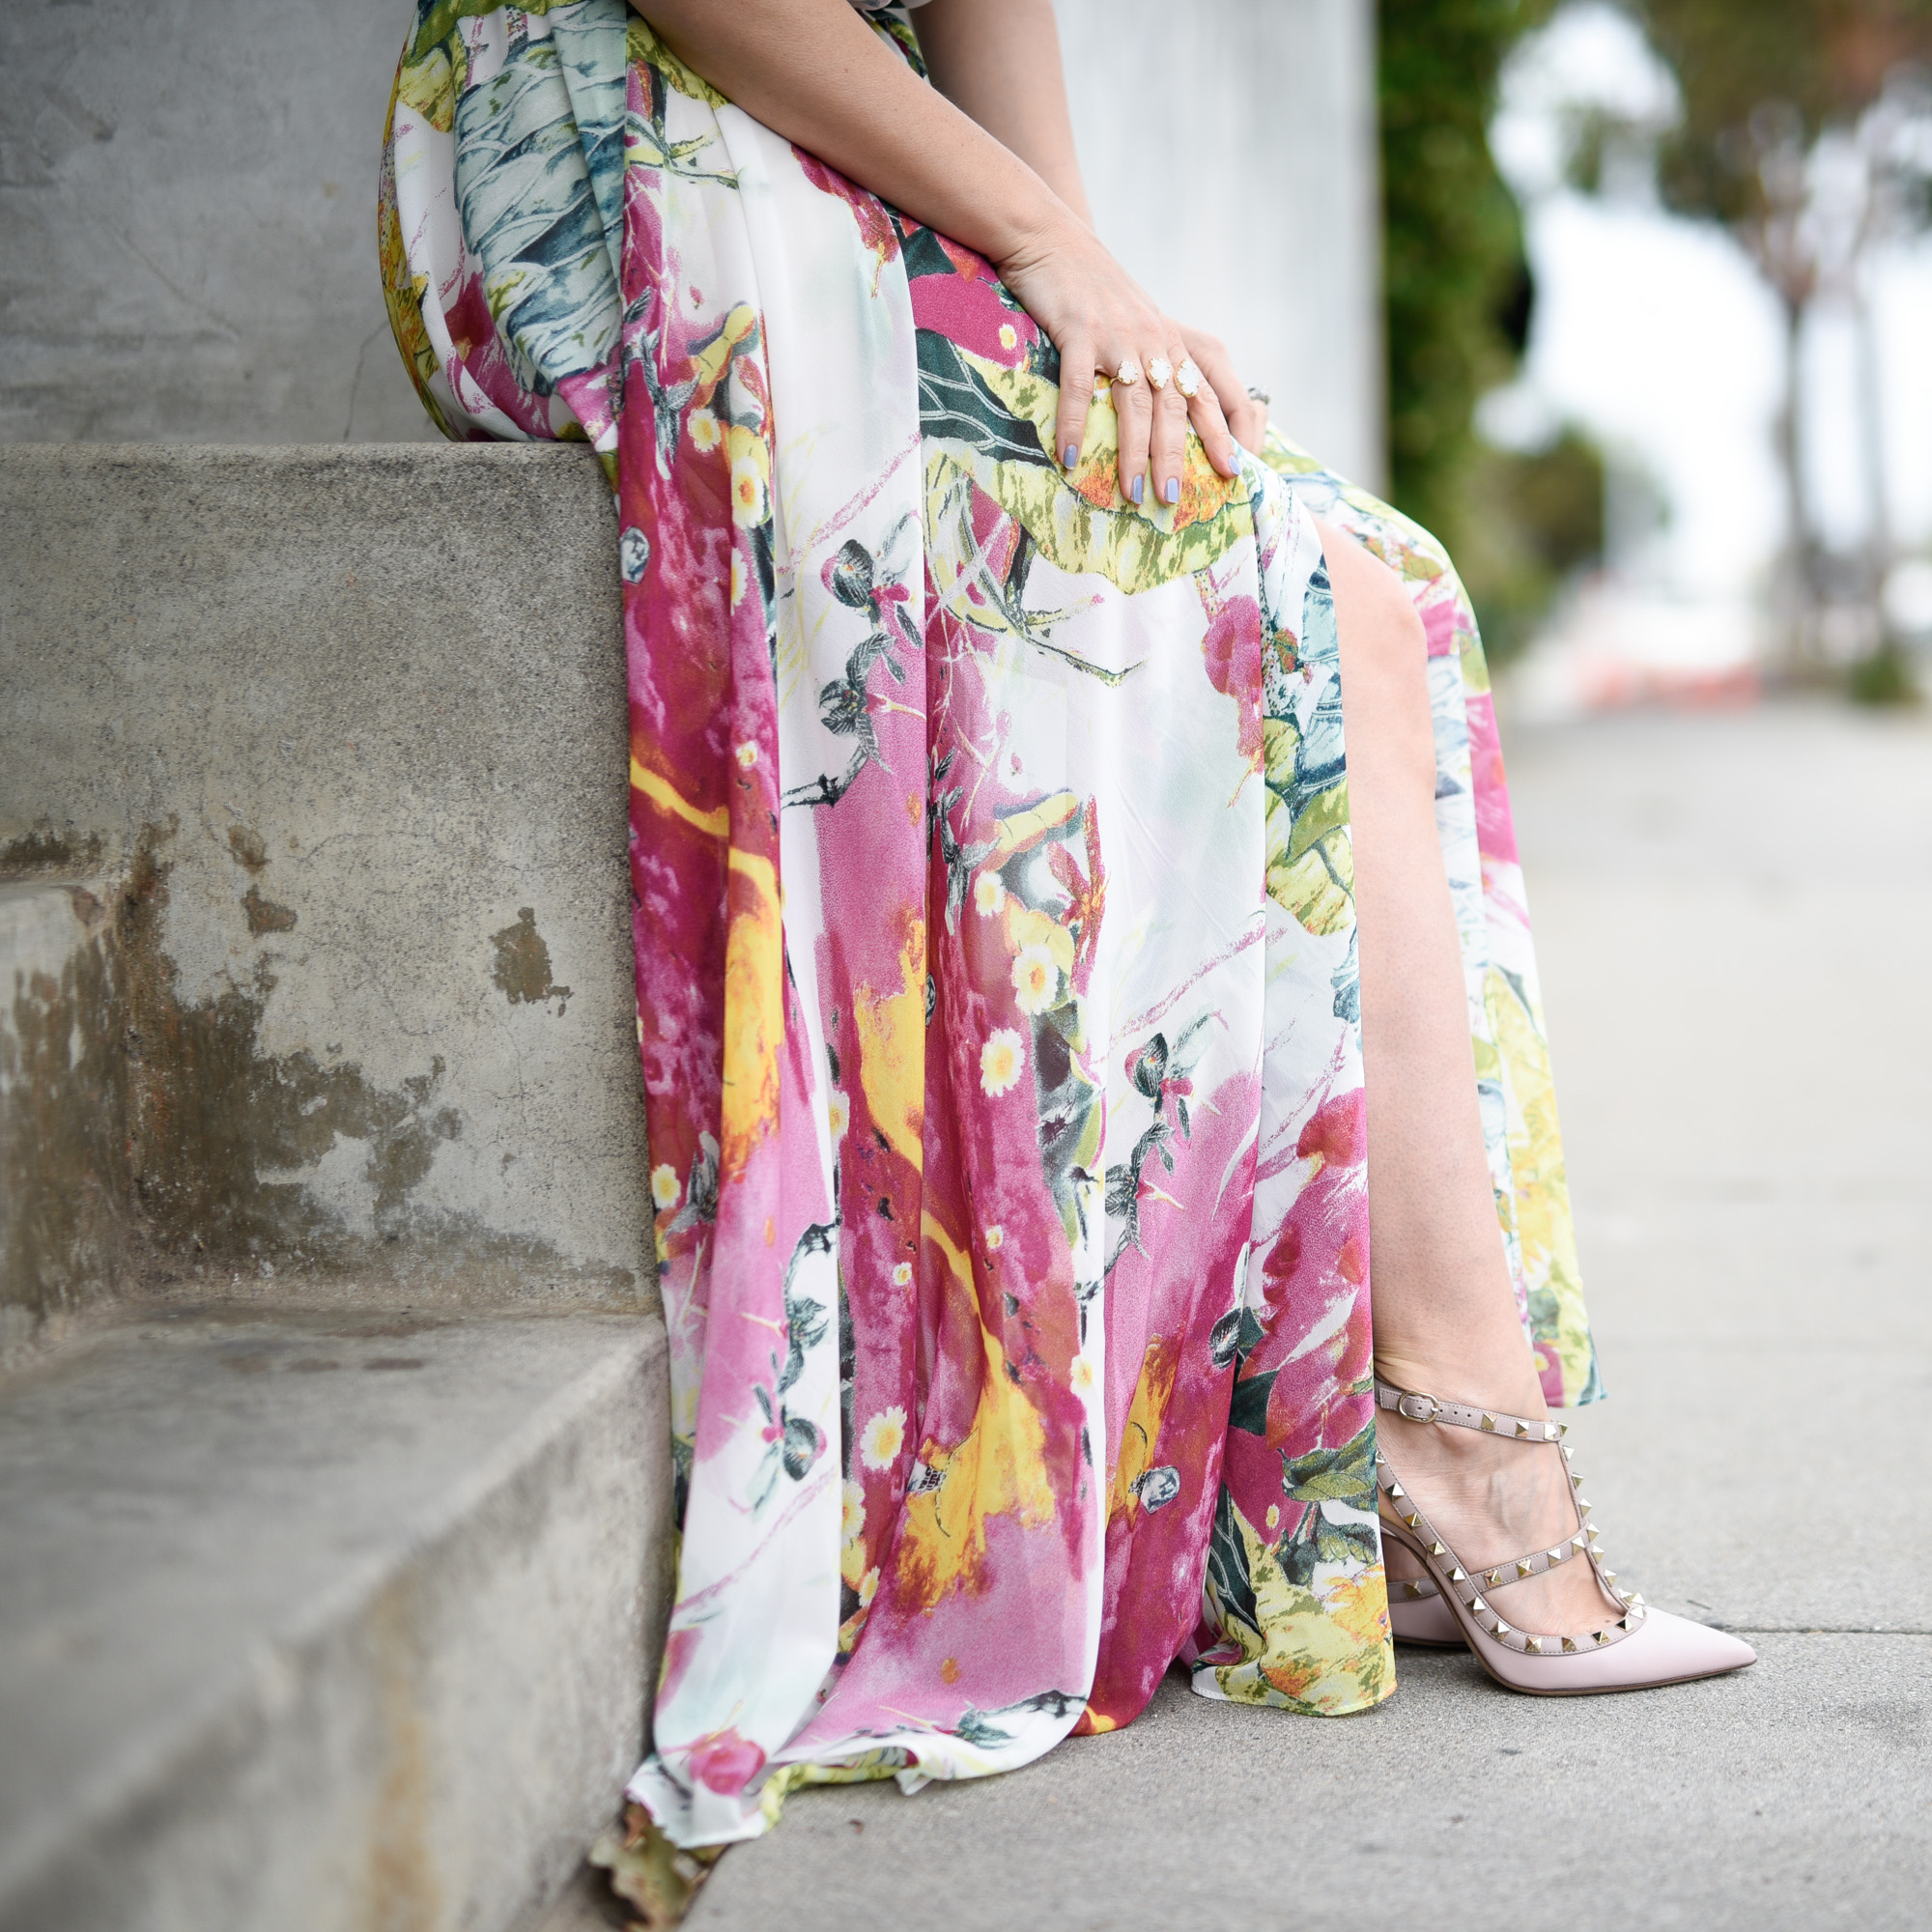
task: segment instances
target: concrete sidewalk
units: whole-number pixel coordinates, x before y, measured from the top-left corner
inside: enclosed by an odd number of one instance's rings
[[[1729,716],[1616,718],[1511,737],[1511,772],[1540,948],[1584,1264],[1610,1402],[1582,1415],[1573,1436],[1616,1568],[1658,1605],[1749,1634],[1762,1662],[1740,1677],[1628,1698],[1536,1701],[1495,1690],[1468,1658],[1400,1652],[1401,1692],[1375,1714],[1333,1724],[1211,1705],[1170,1678],[1140,1723],[1113,1737],[1072,1741],[1028,1772],[903,1799],[891,1786],[816,1790],[793,1799],[778,1833],[726,1855],[692,1910],[693,1932],[992,1926],[1277,1928],[1493,1916],[1564,1927],[1918,1927],[1932,1910],[1932,1526],[1916,1492],[1932,1374],[1932,724],[1778,704]]]

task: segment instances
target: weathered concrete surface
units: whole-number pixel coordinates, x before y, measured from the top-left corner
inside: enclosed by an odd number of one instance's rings
[[[691,1917],[693,1932],[899,1924],[911,1896],[933,1932],[1004,1918],[1067,1927],[1275,1929],[1373,1914],[1382,1922],[1499,1910],[1586,1931],[1638,1924],[1775,1932],[1922,1926],[1932,1861],[1932,1534],[1912,1492],[1932,1378],[1932,724],[1816,707],[1767,707],[1744,714],[1610,719],[1505,737],[1540,949],[1587,1285],[1611,1400],[1577,1419],[1577,1457],[1617,1568],[1657,1603],[1751,1633],[1761,1662],[1736,1678],[1631,1697],[1538,1701],[1497,1690],[1466,1658],[1399,1651],[1399,1694],[1378,1712],[1335,1724],[1210,1705],[1170,1680],[1141,1722],[1117,1736],[1072,1741],[1028,1773],[903,1798],[888,1786],[800,1793],[776,1834],[726,1854]]]
[[[233,1308],[173,1309],[95,1335],[0,1389],[0,1927],[7,1932],[432,1932],[506,1927],[561,1886],[639,1757],[668,1590],[669,1480],[663,1326],[651,1318],[583,1315],[540,1319],[295,1314]]]
[[[389,335],[376,260],[375,199],[384,114],[410,7],[348,0],[9,0],[0,19],[0,439],[231,441],[433,440]]]
[[[1137,1724],[1110,1737],[1069,1740],[1031,1769],[973,1785],[932,1785],[909,1800],[889,1785],[818,1788],[793,1797],[777,1833],[725,1853],[685,1920],[690,1932],[885,1932],[915,1918],[932,1932],[978,1932],[989,1925],[1281,1932],[1317,1925],[1455,1923],[1460,1911],[1591,1932],[1663,1925],[1707,1931],[1918,1927],[1932,1861],[1924,1754],[1932,1737],[1932,1638],[1778,1635],[1743,1677],[1646,1695],[1572,1700],[1525,1698],[1492,1688],[1469,1658],[1402,1653],[1403,1689],[1376,1713],[1332,1723],[1208,1703],[1171,1676]]]
[[[0,679],[9,729],[0,775],[0,877],[81,889],[100,937],[63,979],[8,976],[14,1033],[72,1047],[43,1054],[44,1080],[0,1098],[0,1163],[12,1171],[46,1150],[49,1121],[126,1144],[132,1249],[118,1266],[153,1284],[280,1293],[293,1277],[463,1301],[489,1294],[647,1304],[654,1266],[630,965],[624,686],[611,502],[596,465],[581,447],[338,450],[14,448],[0,451]],[[38,1321],[60,1316],[90,1258],[8,1240],[0,1296]],[[0,1219],[28,1198],[10,1187]]]

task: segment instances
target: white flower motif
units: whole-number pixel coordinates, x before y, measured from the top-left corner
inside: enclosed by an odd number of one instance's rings
[[[910,1286],[913,1279],[913,1269],[910,1263],[902,1261],[896,1264],[893,1272],[892,1280],[895,1286],[902,1289]]]
[[[723,432],[716,416],[710,409],[700,408],[692,411],[687,418],[687,430],[694,444],[699,451],[708,451],[718,446],[722,439]]]
[[[890,1469],[903,1449],[905,1434],[905,1410],[895,1404],[875,1415],[867,1423],[861,1434],[861,1459],[867,1467],[881,1472]]]
[[[988,1228],[985,1234],[985,1246],[990,1251],[1000,1250],[1004,1240],[1004,1231],[1002,1226],[996,1224]]]
[[[848,1480],[842,1485],[841,1499],[841,1542],[850,1543],[860,1536],[865,1526],[866,1519],[865,1495],[862,1484]]]
[[[1278,1528],[1281,1513],[1278,1505],[1270,1504],[1265,1515],[1265,1527],[1271,1532]]]
[[[1059,986],[1060,970],[1046,945],[1036,943],[1022,948],[1014,961],[1011,975],[1019,1009],[1030,1015],[1044,1011],[1053,1002]]]
[[[758,749],[755,742],[748,740],[741,743],[734,749],[736,760],[742,770],[750,771],[757,762]]]
[[[1017,339],[1016,332],[1010,324],[1003,324],[998,332],[998,338],[1002,347],[1009,351],[1016,347]]]
[[[743,557],[734,551],[730,564],[729,604],[734,610],[742,600],[747,586],[747,577]]]
[[[680,1179],[671,1164],[664,1163],[653,1168],[651,1175],[651,1187],[654,1204],[660,1211],[668,1211],[677,1206],[682,1190]]]
[[[1097,1379],[1094,1363],[1085,1353],[1073,1356],[1069,1370],[1069,1383],[1073,1392],[1084,1396],[1092,1390]]]
[[[831,1130],[835,1142],[842,1140],[849,1128],[850,1115],[850,1098],[842,1089],[833,1089],[829,1096],[828,1113]]]
[[[974,882],[974,901],[976,911],[982,916],[989,917],[996,916],[1003,908],[1007,895],[1003,881],[996,872],[982,872]]]
[[[867,1572],[860,1584],[858,1594],[861,1607],[868,1607],[876,1593],[879,1577],[879,1571],[876,1566]]]
[[[1011,1089],[1019,1079],[1023,1065],[1021,1037],[1014,1029],[999,1029],[992,1034],[983,1045],[980,1057],[980,1083],[983,1091],[989,1097],[998,1097]]]

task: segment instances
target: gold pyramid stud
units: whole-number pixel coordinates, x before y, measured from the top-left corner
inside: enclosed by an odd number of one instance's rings
[[[1573,1638],[1566,1636],[1562,1640],[1562,1648],[1563,1654],[1569,1655],[1577,1653],[1578,1646]]]
[[[1536,1635],[1528,1635],[1525,1639],[1525,1650],[1532,1654],[1542,1654],[1543,1642],[1541,1637]]]
[[[1616,1573],[1606,1569],[1600,1568],[1600,1576],[1606,1584],[1614,1584],[1616,1577]]]
[[[1574,1450],[1567,1443],[1561,1444],[1561,1452],[1566,1462],[1574,1459]]]
[[[1403,1519],[1406,1525],[1412,1528],[1419,1526],[1422,1520],[1419,1513],[1404,1514]]]
[[[1532,1434],[1531,1426],[1525,1421],[1519,1419],[1516,1423],[1516,1435],[1520,1438],[1527,1436]]]
[[[1419,1598],[1422,1594],[1420,1584],[1410,1579],[1405,1586],[1407,1596],[1412,1599]]]
[[[1399,1482],[1392,1481],[1388,1487],[1387,1492],[1392,1499],[1401,1499],[1406,1493]]]
[[[1632,1606],[1640,1611],[1647,1607],[1645,1601],[1640,1592],[1634,1592],[1628,1600]]]
[[[1480,1427],[1483,1431],[1494,1432],[1496,1428],[1496,1417],[1492,1414],[1484,1411],[1481,1418]]]
[[[1621,1621],[1621,1627],[1627,1632],[1634,1631],[1637,1618],[1627,1614]]]
[[[1516,1566],[1519,1578],[1528,1577],[1535,1574],[1532,1562],[1528,1559],[1518,1559]]]
[[[1572,1471],[1570,1478],[1573,1490],[1580,1490],[1582,1482],[1581,1476]]]
[[[1434,1556],[1440,1557],[1445,1556],[1448,1552],[1446,1547],[1437,1540],[1429,1545],[1429,1553]]]
[[[1500,1568],[1486,1572],[1486,1579],[1492,1588],[1500,1585],[1502,1581],[1502,1573]]]
[[[1564,1547],[1560,1546],[1549,1549],[1547,1553],[1548,1562],[1552,1566],[1558,1564],[1564,1560],[1568,1552]]]
[[[1466,1574],[1458,1566],[1452,1566],[1449,1575],[1452,1581],[1458,1582],[1466,1580]]]
[[[1611,1641],[1608,1630],[1599,1630],[1593,1634],[1593,1640],[1600,1646]]]
[[[1575,1498],[1576,1504],[1580,1516],[1586,1516],[1593,1507],[1592,1503],[1578,1492]]]
[[[1580,1531],[1571,1539],[1571,1547],[1577,1553],[1583,1553],[1586,1548],[1586,1536]]]
[[[1559,1432],[1557,1426],[1552,1423],[1545,1422],[1545,1441],[1555,1441],[1559,1439]]]
[[[1490,1614],[1490,1607],[1480,1595],[1471,1599],[1469,1607],[1474,1611],[1481,1614]]]
[[[1514,1634],[1511,1627],[1498,1617],[1496,1623],[1494,1634],[1498,1636],[1504,1636]]]

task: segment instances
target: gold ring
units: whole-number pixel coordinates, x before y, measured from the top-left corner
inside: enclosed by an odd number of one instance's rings
[[[1174,375],[1173,366],[1164,355],[1157,355],[1149,361],[1146,373],[1151,386],[1156,390],[1163,390]]]
[[[1131,386],[1140,381],[1142,372],[1139,365],[1133,357],[1129,356],[1122,359],[1115,373],[1114,380],[1122,386]]]
[[[1198,393],[1202,379],[1201,373],[1189,356],[1183,358],[1174,377],[1176,386],[1184,398],[1191,400]]]

